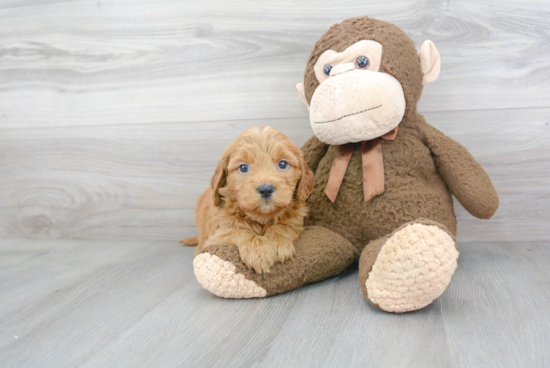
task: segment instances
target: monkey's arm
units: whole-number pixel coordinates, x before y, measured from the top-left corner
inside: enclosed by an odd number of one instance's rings
[[[301,148],[303,152],[305,160],[309,168],[315,173],[317,169],[319,163],[322,158],[326,153],[329,145],[324,143],[320,141],[314,136],[308,140]]]
[[[490,218],[497,210],[499,203],[499,199],[495,189],[489,177],[482,167],[464,147],[435,128],[427,124],[423,124],[422,129],[425,143],[432,153],[438,171],[450,189],[452,193],[469,212],[476,217],[484,219]]]

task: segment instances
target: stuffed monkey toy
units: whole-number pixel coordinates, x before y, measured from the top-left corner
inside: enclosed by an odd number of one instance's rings
[[[430,304],[446,290],[457,267],[456,222],[451,194],[473,215],[482,219],[489,219],[498,208],[499,199],[488,175],[465,148],[427,123],[416,110],[423,86],[436,80],[440,70],[440,56],[432,41],[425,41],[417,52],[414,42],[391,23],[360,16],[335,24],[317,42],[308,60],[303,82],[297,85],[300,97],[308,107],[314,136],[302,147],[308,165],[315,174],[314,190],[308,200],[310,210],[304,231],[295,243],[296,255],[294,259],[275,265],[268,274],[257,274],[242,263],[236,248],[223,244],[212,246],[196,256],[194,263],[195,275],[204,288],[221,297],[234,298],[264,297],[280,293],[339,274],[355,261],[359,261],[359,281],[364,296],[375,306],[386,311],[400,313],[417,310]]]

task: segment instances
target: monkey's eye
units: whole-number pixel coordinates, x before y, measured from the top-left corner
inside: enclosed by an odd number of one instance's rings
[[[249,170],[249,166],[247,164],[243,164],[239,166],[238,170],[242,173],[247,173]]]
[[[365,56],[359,56],[356,60],[355,65],[356,63],[357,68],[364,69],[368,67],[369,63],[369,59]]]
[[[330,73],[332,69],[332,66],[327,64],[327,65],[324,66],[324,73],[328,76],[330,76]]]
[[[278,167],[282,170],[284,170],[288,169],[289,164],[285,161],[284,160],[280,160],[278,163]]]

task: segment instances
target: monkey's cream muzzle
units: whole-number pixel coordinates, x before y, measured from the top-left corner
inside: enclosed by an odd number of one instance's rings
[[[321,83],[315,91],[311,99],[310,110],[310,123],[316,137],[322,142],[333,145],[339,145],[371,140],[387,133],[396,127],[402,120],[406,106],[403,89],[397,79],[386,73],[354,69],[351,62],[334,67],[329,77]]]

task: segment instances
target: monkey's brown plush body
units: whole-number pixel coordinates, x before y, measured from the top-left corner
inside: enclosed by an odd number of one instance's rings
[[[424,307],[440,296],[447,287],[457,266],[458,251],[455,244],[456,222],[451,194],[455,195],[468,211],[478,218],[490,218],[498,206],[498,197],[486,173],[465,148],[426,123],[415,109],[424,85],[436,79],[439,72],[439,54],[428,40],[417,55],[413,42],[398,28],[388,23],[364,17],[350,19],[335,25],[318,41],[308,62],[303,85],[297,85],[301,96],[310,109],[311,124],[315,134],[302,148],[306,161],[315,174],[314,189],[308,201],[310,212],[305,224],[314,225],[305,230],[295,244],[296,258],[274,266],[269,274],[259,275],[244,266],[234,248],[222,244],[211,248],[195,259],[195,274],[205,288],[220,296],[241,298],[269,296],[333,276],[343,271],[355,260],[359,260],[359,277],[362,291],[369,301],[383,310],[394,312],[406,312]],[[368,195],[367,187],[376,175],[381,175],[382,187],[373,188],[375,195]],[[390,131],[394,132],[390,141],[382,138]],[[379,99],[384,94],[390,94],[390,100]],[[360,93],[352,94],[355,87]],[[364,99],[372,101],[365,105]]]

